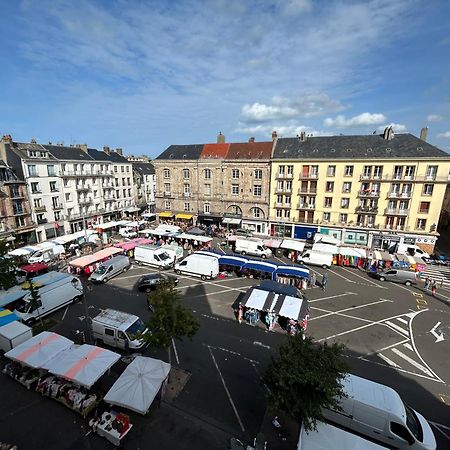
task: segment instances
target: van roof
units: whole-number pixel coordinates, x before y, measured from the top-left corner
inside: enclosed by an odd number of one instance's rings
[[[105,309],[100,312],[93,320],[103,324],[120,330],[121,331],[125,331],[140,317],[128,313],[116,310],[110,309]]]
[[[119,256],[115,256],[108,260],[102,262],[101,265],[104,266],[109,266],[115,262],[121,259],[128,258],[127,256],[123,255],[117,255]]]
[[[406,413],[404,404],[399,395],[395,390],[387,386],[349,373],[342,381],[343,389],[350,399],[355,399],[372,407],[382,410],[388,411],[397,416],[401,417],[406,421]]]

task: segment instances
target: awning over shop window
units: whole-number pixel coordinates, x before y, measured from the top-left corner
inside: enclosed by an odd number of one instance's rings
[[[159,217],[162,218],[169,218],[173,217],[173,213],[169,211],[167,211],[159,213]]]
[[[193,216],[192,214],[186,214],[180,213],[175,216],[177,220],[178,219],[187,220],[191,220]],[[161,213],[160,216],[161,218]]]
[[[140,210],[140,208],[134,207],[129,207],[124,210],[125,212],[130,213],[139,212]]]
[[[224,218],[222,221],[222,223],[236,225],[240,225],[242,221],[241,219],[235,218]]]

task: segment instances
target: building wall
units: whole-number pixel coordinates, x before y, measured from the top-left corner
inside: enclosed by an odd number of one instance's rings
[[[133,179],[133,174],[131,162],[124,163],[112,162],[113,170],[116,203],[117,209],[122,210],[130,206],[134,206],[134,196],[135,198]]]

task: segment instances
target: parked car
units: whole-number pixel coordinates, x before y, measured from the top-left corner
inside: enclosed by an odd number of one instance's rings
[[[381,281],[388,281],[400,283],[409,286],[417,283],[417,274],[412,271],[397,269],[390,269],[385,271],[379,272],[369,272],[370,276],[377,279]]]
[[[168,284],[173,286],[177,285],[179,281],[177,277],[163,273],[156,273],[152,274],[145,275],[138,280],[137,289],[140,291],[149,292],[154,289],[158,286],[162,284]]]

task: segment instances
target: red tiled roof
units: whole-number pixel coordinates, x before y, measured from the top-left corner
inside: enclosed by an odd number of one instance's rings
[[[269,142],[258,142],[236,143],[230,143],[229,150],[226,159],[270,159],[272,150],[273,142],[271,141]]]
[[[200,159],[222,159],[226,157],[230,144],[226,143],[215,143],[213,144],[205,144],[202,151],[200,155]]]

